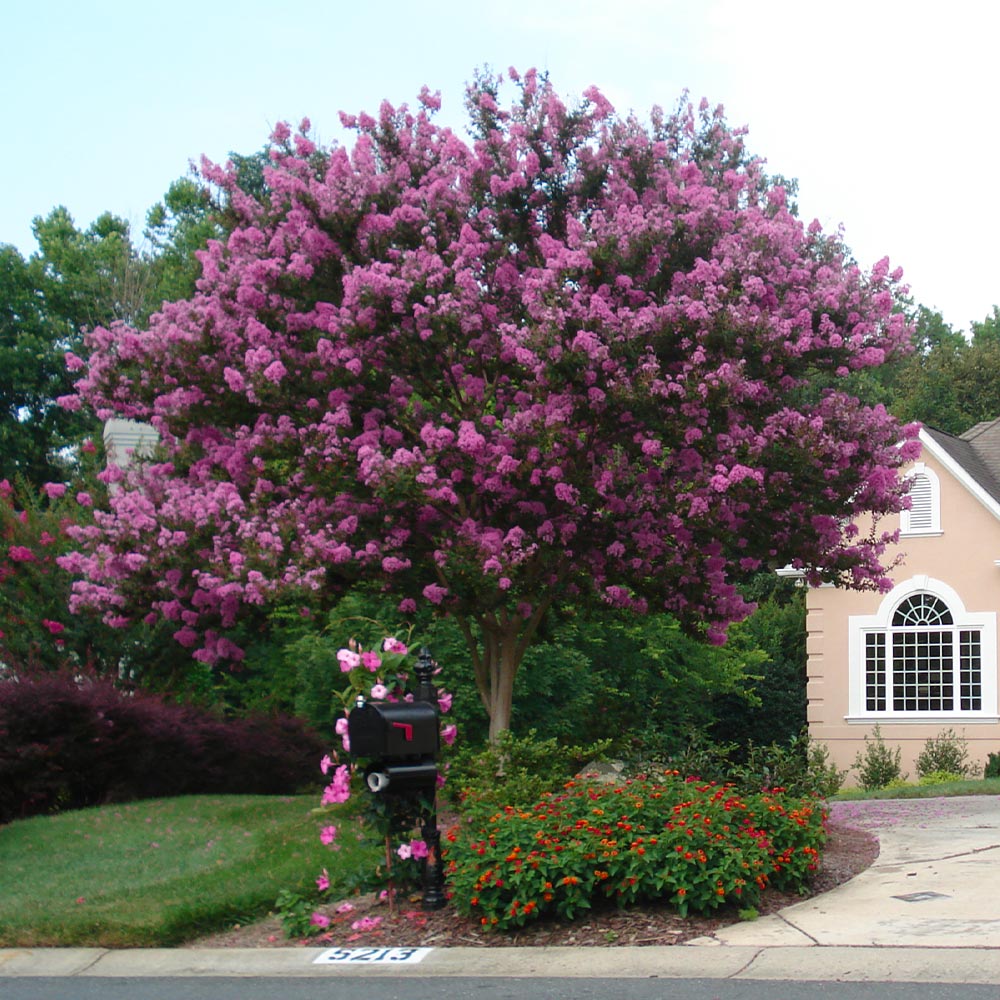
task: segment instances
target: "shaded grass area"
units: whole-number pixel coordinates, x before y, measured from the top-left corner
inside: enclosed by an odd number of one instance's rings
[[[267,915],[283,888],[314,894],[316,874],[326,867],[333,886],[347,891],[376,865],[378,849],[357,836],[358,820],[346,812],[321,818],[311,814],[317,796],[214,796],[180,797],[101,807],[14,822],[0,829],[0,946],[83,946],[128,947],[172,946],[211,931]],[[318,828],[332,820],[344,829],[336,853],[319,842]]]
[[[927,784],[901,784],[865,791],[858,788],[843,789],[832,797],[831,801],[848,801],[874,799],[912,799],[978,795],[1000,795],[1000,778],[976,778]]]

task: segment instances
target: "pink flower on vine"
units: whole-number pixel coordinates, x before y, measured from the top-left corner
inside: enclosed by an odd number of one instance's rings
[[[331,922],[330,918],[323,914],[315,911],[311,916],[310,921],[310,925],[322,928],[329,927]]]
[[[320,840],[325,845],[330,845],[335,841],[337,834],[337,827],[334,825],[329,825],[322,828],[320,832]]]
[[[327,869],[324,868],[321,874],[316,879],[316,885],[320,891],[326,891],[330,885],[329,877]]]
[[[382,661],[380,656],[375,651],[369,651],[361,654],[361,664],[367,669],[372,672],[377,671],[381,665]]]
[[[351,929],[359,931],[367,931],[376,929],[382,922],[382,917],[363,917],[351,924]]]
[[[359,654],[349,649],[343,648],[338,651],[337,656],[342,672],[348,672],[361,664],[361,658]]]
[[[408,652],[408,647],[403,643],[394,637],[388,637],[383,640],[382,651],[405,656]]]
[[[344,803],[350,796],[350,775],[347,765],[340,765],[334,772],[333,782],[324,789],[321,801],[323,805]]]
[[[452,745],[456,739],[457,731],[457,727],[455,724],[451,724],[441,729],[441,738],[444,743],[448,745]]]
[[[440,692],[438,699],[438,705],[441,712],[445,713],[449,712],[452,706],[453,697],[451,693],[447,692]]]
[[[428,848],[425,841],[421,840],[412,840],[407,844],[401,844],[397,849],[397,855],[403,859],[409,859],[420,860],[427,857],[428,853]]]

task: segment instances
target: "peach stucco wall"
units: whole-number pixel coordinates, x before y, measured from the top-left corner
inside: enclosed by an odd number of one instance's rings
[[[925,449],[920,460],[940,478],[941,535],[901,537],[898,549],[905,554],[905,561],[891,573],[896,585],[922,575],[944,582],[957,593],[969,613],[1000,610],[1000,570],[994,560],[1000,560],[1000,521]],[[874,724],[866,719],[849,719],[849,616],[876,614],[885,596],[824,587],[811,589],[807,597],[808,719],[811,736],[828,746],[832,760],[842,769],[850,768]],[[899,745],[904,773],[916,779],[914,761],[927,739],[949,728],[968,742],[970,760],[984,763],[988,753],[1000,751],[1000,727],[995,696],[985,708],[992,717],[979,719],[957,716],[929,720],[885,721],[880,723],[881,736],[889,743]],[[857,783],[853,770],[846,783]]]

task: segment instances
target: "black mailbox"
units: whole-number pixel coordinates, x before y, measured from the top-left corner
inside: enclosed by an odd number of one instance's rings
[[[407,702],[369,702],[357,705],[348,716],[348,734],[352,755],[372,759],[365,773],[366,782],[372,792],[404,793],[408,791],[425,791],[435,788],[438,773],[436,759],[440,744],[438,714],[435,704],[423,701]]]
[[[405,760],[409,758],[435,757],[439,749],[439,733],[438,714],[435,706],[426,702],[369,702],[354,708],[348,715],[348,734],[352,754],[362,757],[377,758],[381,760]]]

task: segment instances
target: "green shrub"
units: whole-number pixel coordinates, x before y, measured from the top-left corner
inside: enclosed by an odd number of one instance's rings
[[[747,673],[752,675],[750,686],[756,698],[714,692],[708,697],[716,718],[708,730],[714,738],[734,741],[743,747],[766,744],[772,741],[788,745],[806,725],[806,664],[805,589],[797,587],[793,581],[780,579],[772,573],[759,573],[742,590],[746,599],[757,604],[752,615],[731,629],[730,640],[743,644],[744,648],[758,649],[767,653],[764,663],[749,663]]]
[[[538,801],[544,794],[558,789],[578,772],[585,763],[602,756],[611,744],[611,739],[601,740],[582,746],[562,746],[553,738],[540,740],[534,729],[525,736],[516,736],[509,731],[502,733],[496,743],[479,748],[458,750],[450,759],[445,790],[466,814],[489,814],[505,807],[526,808]]]
[[[961,781],[965,779],[965,775],[956,772],[942,771],[934,771],[919,775],[919,786],[927,786],[941,784],[957,781]]]
[[[968,761],[968,746],[966,740],[957,736],[951,728],[941,731],[938,735],[927,740],[916,760],[916,771],[920,778],[930,774],[943,772],[965,777],[973,770],[972,766]]]
[[[649,780],[638,779],[614,786],[572,781],[559,795],[547,795],[530,808],[503,808],[465,831],[450,833],[446,857],[454,905],[465,914],[478,917],[484,926],[500,929],[518,927],[547,914],[570,920],[602,901],[624,906],[639,900],[663,900],[684,916],[689,912],[708,913],[725,904],[754,908],[768,885],[787,891],[803,891],[817,865],[825,836],[825,815],[814,799],[777,794],[740,795],[730,786],[701,783],[668,773]]]
[[[830,798],[840,790],[847,772],[840,770],[830,761],[828,747],[812,740],[805,730],[786,745],[774,743],[765,746],[749,745],[746,763],[731,772],[730,779],[747,791],[774,789],[779,788],[789,794]]]
[[[752,792],[776,788],[798,795],[814,795],[824,798],[832,797],[841,787],[847,772],[838,770],[829,759],[829,752],[824,745],[811,740],[806,730],[786,744],[778,743],[741,747],[734,743],[717,743],[701,732],[689,733],[687,745],[679,749],[663,742],[657,747],[655,737],[651,737],[639,753],[634,754],[629,767],[629,774],[640,775],[652,770],[673,769],[685,776],[694,776],[703,780],[733,785],[743,791]]]
[[[885,787],[892,782],[906,777],[901,770],[901,752],[899,747],[891,748],[886,745],[881,734],[880,728],[877,724],[873,729],[870,740],[868,735],[864,736],[865,749],[857,753],[853,766],[858,772],[859,785],[863,790],[868,791]]]
[[[996,778],[1000,778],[1000,753],[990,752],[984,768],[984,779]]]
[[[734,768],[734,760],[739,748],[737,744],[717,742],[708,736],[704,730],[695,729],[687,730],[679,740],[677,733],[662,733],[650,728],[636,735],[632,749],[626,756],[626,770],[629,775],[640,776],[655,771],[674,770],[685,776],[694,776],[708,782],[726,783]]]
[[[640,775],[652,771],[674,770],[686,775],[695,775],[703,780],[724,783],[733,767],[733,760],[739,747],[734,743],[718,743],[700,729],[690,729],[679,737],[677,733],[661,732],[652,727],[633,734],[632,747],[626,755],[626,770],[631,775]]]

